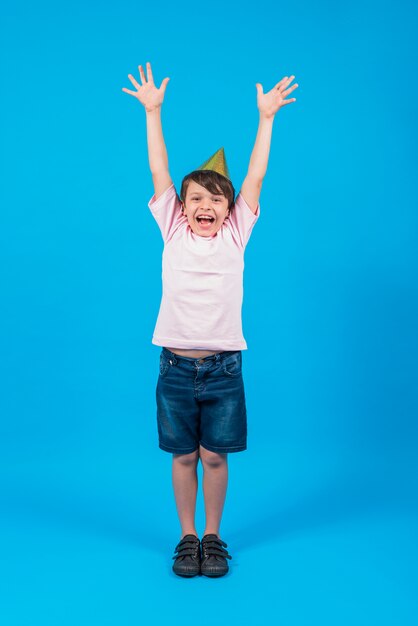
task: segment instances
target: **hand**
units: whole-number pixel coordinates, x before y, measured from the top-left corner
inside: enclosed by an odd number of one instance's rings
[[[264,94],[262,85],[260,83],[256,83],[257,93],[257,104],[260,114],[268,118],[273,117],[280,108],[292,102],[296,101],[296,97],[286,100],[284,98],[299,86],[297,83],[288,89],[287,88],[290,83],[296,77],[292,75],[289,79],[286,75],[279,83],[278,82],[270,92]]]
[[[160,88],[157,88],[154,83],[151,67],[151,63],[147,62],[147,69],[148,81],[146,80],[143,69],[141,65],[138,66],[142,83],[142,86],[138,84],[135,78],[129,73],[128,77],[132,83],[137,89],[137,91],[132,91],[122,87],[122,91],[123,91],[137,98],[144,106],[147,111],[151,111],[161,106],[163,101],[167,84],[170,79],[166,77],[162,82]]]

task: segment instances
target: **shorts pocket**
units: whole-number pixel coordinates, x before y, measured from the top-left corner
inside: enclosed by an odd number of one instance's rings
[[[161,377],[165,376],[170,366],[170,362],[167,358],[162,352],[160,355],[159,368],[159,372]]]
[[[242,356],[241,351],[239,351],[227,357],[222,360],[222,365],[223,371],[226,375],[231,377],[235,376],[239,376],[242,372]]]

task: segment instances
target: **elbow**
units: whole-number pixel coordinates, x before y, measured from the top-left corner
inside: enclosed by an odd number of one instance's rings
[[[249,171],[247,175],[247,179],[250,180],[252,185],[257,188],[261,189],[264,177],[261,173],[253,172]]]

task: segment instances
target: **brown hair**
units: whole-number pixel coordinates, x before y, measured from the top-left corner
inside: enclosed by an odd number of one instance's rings
[[[212,170],[195,170],[184,177],[181,186],[180,199],[184,204],[188,187],[191,180],[206,188],[211,193],[222,193],[228,199],[228,209],[232,212],[234,208],[234,204],[235,190],[230,180],[217,172]]]

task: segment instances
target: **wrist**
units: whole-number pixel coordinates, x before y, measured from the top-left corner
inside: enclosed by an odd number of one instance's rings
[[[154,115],[159,113],[161,109],[161,105],[157,105],[159,106],[155,106],[151,108],[144,107],[147,114],[154,114]]]
[[[273,122],[275,117],[275,114],[268,114],[261,112],[260,112],[259,116],[260,120],[271,122]]]

